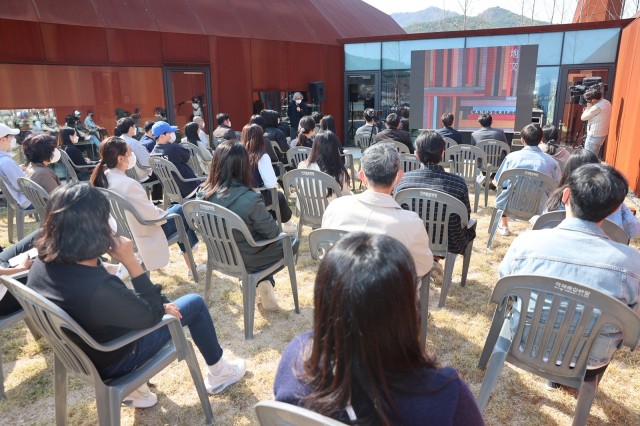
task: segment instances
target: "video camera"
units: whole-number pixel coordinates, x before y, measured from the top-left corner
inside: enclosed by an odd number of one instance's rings
[[[587,77],[582,80],[582,84],[569,87],[571,96],[574,103],[582,105],[586,105],[586,102],[583,96],[585,92],[589,89],[593,88],[597,88],[604,96],[608,89],[607,85],[604,83],[602,83],[602,77]]]

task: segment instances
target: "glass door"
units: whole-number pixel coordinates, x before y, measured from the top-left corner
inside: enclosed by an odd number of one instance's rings
[[[210,83],[210,74],[208,68],[164,68],[165,92],[167,106],[165,116],[169,123],[178,127],[181,135],[186,124],[192,121],[197,115],[204,119],[206,124],[205,129],[210,138],[213,127],[211,105],[209,97],[211,92]]]
[[[346,138],[345,145],[354,145],[354,136],[357,129],[365,124],[363,113],[365,109],[372,108],[378,111],[380,103],[379,97],[380,89],[379,72],[358,72],[360,73],[347,74],[345,81],[345,96],[347,104],[345,109],[346,113],[345,122],[346,126],[345,131]]]
[[[559,137],[561,141],[568,145],[575,146],[582,145],[586,136],[586,122],[583,122],[580,118],[585,106],[584,100],[582,95],[586,89],[599,82],[601,82],[604,88],[603,97],[610,100],[611,88],[613,74],[613,65],[604,65],[600,66],[594,66],[589,68],[577,66],[562,66],[560,77],[561,78],[560,91],[558,99],[558,114],[555,116],[560,118],[556,125],[559,132]]]

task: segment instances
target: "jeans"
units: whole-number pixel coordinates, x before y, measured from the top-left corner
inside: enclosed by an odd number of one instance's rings
[[[607,136],[597,137],[588,135],[585,141],[585,148],[593,153],[600,158],[600,151],[603,144]]]
[[[100,141],[98,137],[94,134],[90,134],[90,140],[92,143],[98,147],[99,147],[101,142]]]
[[[179,307],[182,316],[181,324],[188,327],[194,342],[203,356],[207,365],[214,365],[222,358],[223,350],[219,344],[213,322],[203,298],[196,294],[188,294],[172,302]],[[131,373],[143,365],[157,353],[171,338],[168,327],[163,327],[135,341],[132,350],[127,356],[118,363],[105,368],[100,371],[100,375],[104,379],[119,377]]]
[[[186,232],[189,242],[191,248],[199,241],[197,236],[193,230],[189,227],[183,212],[182,205],[178,204],[174,204],[165,211],[168,213],[175,213],[179,215],[182,219]],[[164,233],[167,238],[177,232],[177,228],[176,226],[175,219],[171,219],[161,226]],[[182,243],[178,243],[181,250],[184,253],[186,250]]]

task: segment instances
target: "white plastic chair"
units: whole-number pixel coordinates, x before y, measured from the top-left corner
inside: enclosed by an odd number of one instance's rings
[[[287,160],[289,164],[289,166],[293,168],[297,168],[300,163],[308,158],[311,152],[311,148],[299,146],[295,147],[289,149],[286,153]]]
[[[493,140],[484,140],[477,143],[476,146],[484,151],[487,157],[487,163],[482,166],[482,171],[486,173],[485,186],[484,184],[485,202],[485,208],[488,204],[488,197],[491,180],[490,175],[497,171],[504,157],[510,153],[511,149],[509,145],[503,141]]]
[[[475,197],[474,204],[474,213],[477,212],[481,187],[479,180],[482,178],[481,169],[487,161],[484,151],[474,146],[462,144],[453,146],[445,150],[445,160],[449,165],[449,172],[457,175],[463,178],[467,184],[474,184],[474,193]]]
[[[258,403],[255,407],[257,417],[260,426],[346,426],[346,424],[340,422],[312,411],[294,405],[276,401],[264,401]]]
[[[26,216],[36,216],[38,213],[36,209],[32,206],[27,209],[22,209],[17,202],[7,187],[7,183],[4,179],[4,177],[0,177],[0,190],[3,194],[7,203],[7,221],[9,242],[14,243],[14,215],[15,217],[15,225],[17,229],[17,239],[20,240],[24,237],[24,222]],[[38,221],[36,217],[36,222]]]
[[[547,229],[554,228],[560,224],[566,217],[566,211],[562,210],[557,211],[548,212],[539,216],[533,226],[532,230]],[[630,240],[629,236],[623,228],[608,219],[605,219],[602,224],[602,228],[605,233],[611,240],[628,245]]]
[[[29,178],[23,177],[18,177],[18,185],[27,198],[32,204],[38,215],[40,221],[43,221],[45,217],[46,206],[49,198],[49,195],[44,188]]]

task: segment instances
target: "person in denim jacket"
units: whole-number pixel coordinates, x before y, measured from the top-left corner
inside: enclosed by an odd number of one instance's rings
[[[621,206],[629,187],[624,176],[614,168],[601,164],[586,164],[575,170],[570,176],[567,188],[563,189],[562,199],[567,211],[566,219],[556,228],[526,232],[514,240],[499,268],[499,277],[528,274],[548,276],[574,281],[582,285],[593,288],[616,298],[632,309],[640,316],[640,254],[636,249],[610,240],[601,228],[603,220]],[[621,331],[611,326],[605,326],[595,341],[589,354],[587,375],[602,373],[619,347],[622,340]],[[513,306],[512,331],[516,329],[521,307],[517,301]],[[533,314],[531,303],[526,317],[531,318]]]

